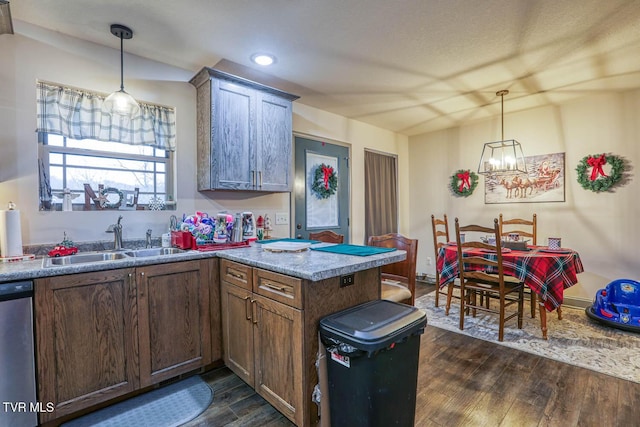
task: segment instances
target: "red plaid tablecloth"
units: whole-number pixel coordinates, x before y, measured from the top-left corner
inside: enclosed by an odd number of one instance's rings
[[[516,277],[522,281],[538,295],[548,311],[552,311],[563,303],[563,290],[570,287],[578,282],[577,274],[584,271],[578,252],[572,250],[568,253],[553,253],[541,251],[542,247],[531,247],[530,251],[521,251],[513,250],[508,253],[502,253],[504,274]],[[437,261],[437,267],[440,272],[440,286],[442,287],[459,276],[457,253],[457,245],[447,245],[440,249]],[[471,248],[473,249],[465,249],[463,256],[480,255],[486,258],[496,260],[498,255]],[[482,266],[469,265],[469,269],[474,267],[482,270]]]

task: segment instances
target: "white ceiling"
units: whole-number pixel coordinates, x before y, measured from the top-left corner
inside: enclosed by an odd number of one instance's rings
[[[278,62],[263,72],[298,86],[299,102],[404,134],[414,135],[500,114],[500,99],[495,92],[507,88],[511,93],[505,97],[505,114],[544,105],[561,103],[573,98],[600,92],[640,88],[640,0],[181,0],[11,0],[11,10],[17,34],[20,21],[118,49],[121,42],[109,32],[110,23],[119,23],[133,28],[134,38],[124,42],[124,51],[196,72],[203,66],[213,66],[222,59],[254,68],[249,59],[256,51],[275,53]]]

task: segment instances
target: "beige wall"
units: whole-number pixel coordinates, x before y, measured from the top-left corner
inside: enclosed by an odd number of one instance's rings
[[[476,123],[449,130],[412,137],[409,141],[409,163],[411,182],[409,194],[410,230],[420,241],[418,271],[433,272],[433,251],[430,215],[448,214],[452,233],[454,217],[459,217],[463,223],[477,223],[488,224],[500,213],[510,216],[530,217],[534,212],[538,214],[538,243],[545,244],[548,236],[561,236],[563,246],[574,248],[580,253],[586,273],[579,275],[580,284],[567,290],[567,295],[588,299],[592,299],[596,290],[616,278],[640,279],[640,271],[635,251],[640,233],[638,227],[640,183],[634,176],[640,157],[640,90],[622,93],[610,92],[590,96],[565,104],[505,115],[505,138],[515,138],[521,143],[527,156],[565,151],[566,203],[484,204],[484,178],[480,177],[480,183],[474,194],[465,199],[452,196],[448,189],[450,176],[458,169],[470,169],[476,171],[483,143],[500,139],[500,119]],[[604,152],[626,157],[630,165],[631,180],[611,193],[594,193],[583,189],[577,182],[576,166],[583,157]]]
[[[53,243],[61,241],[65,230],[75,241],[99,241],[113,238],[104,231],[122,213],[124,226],[123,239],[142,238],[149,227],[155,237],[166,231],[170,214],[190,214],[198,210],[212,214],[222,210],[233,212],[248,210],[274,218],[276,212],[290,212],[290,193],[258,195],[240,192],[200,192],[196,190],[195,153],[195,89],[188,82],[198,70],[186,70],[125,54],[125,86],[128,92],[141,100],[175,107],[177,120],[177,212],[112,211],[108,212],[38,212],[38,196],[35,82],[40,79],[108,94],[119,87],[119,50],[100,46],[22,23],[14,35],[0,35],[0,149],[0,209],[4,209],[10,199],[21,209],[23,244]],[[363,160],[365,147],[396,154],[406,151],[407,138],[355,121],[306,106],[302,98],[294,103],[293,132],[344,142],[352,147],[352,242],[363,241]],[[274,225],[273,235],[288,236],[291,227]],[[403,209],[403,227],[408,223],[408,211]],[[405,171],[400,180],[407,182],[409,173]],[[406,200],[406,191],[400,195]]]

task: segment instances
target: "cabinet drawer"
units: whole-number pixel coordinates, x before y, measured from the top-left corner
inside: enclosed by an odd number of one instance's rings
[[[302,290],[301,279],[264,270],[254,268],[253,285],[253,292],[296,308],[302,308]]]
[[[220,263],[220,277],[222,281],[234,284],[247,290],[251,291],[252,287],[252,268],[249,266],[224,259],[222,259]]]

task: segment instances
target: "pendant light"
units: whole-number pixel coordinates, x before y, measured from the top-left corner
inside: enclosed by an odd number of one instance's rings
[[[113,35],[120,38],[121,46],[121,85],[119,91],[114,92],[105,99],[102,107],[102,111],[107,114],[115,115],[132,118],[138,116],[140,111],[140,107],[134,98],[124,90],[123,75],[123,39],[130,39],[133,37],[133,33],[131,29],[123,25],[117,24],[112,24],[110,28]]]
[[[9,1],[5,0],[0,0],[0,34],[12,34],[14,33],[11,15]]]
[[[509,90],[499,90],[495,95],[501,97],[501,109],[502,107],[501,120],[502,130],[501,141],[485,143],[483,149],[478,168],[478,173],[487,175],[492,174],[510,174],[527,173],[525,160],[520,142],[513,139],[509,140],[504,140],[504,96],[508,94]]]

